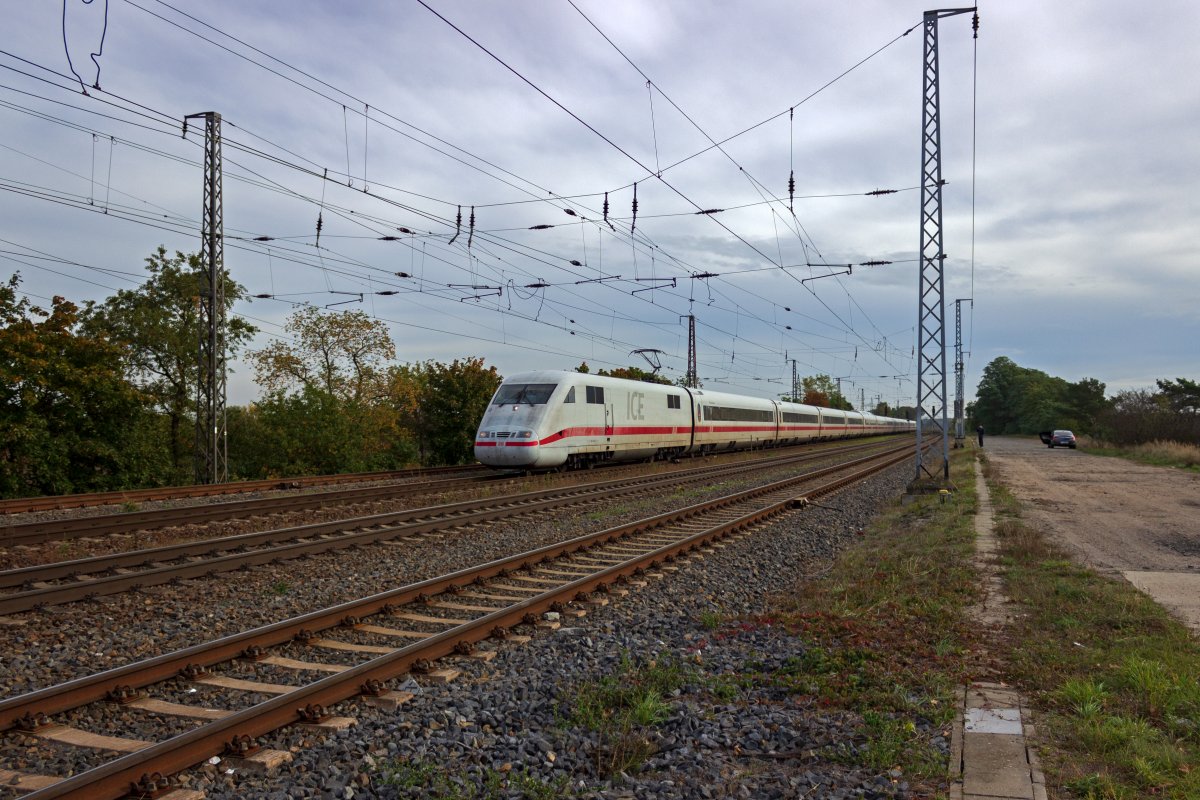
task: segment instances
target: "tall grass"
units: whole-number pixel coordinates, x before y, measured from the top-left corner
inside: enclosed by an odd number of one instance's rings
[[[1081,446],[1093,453],[1125,457],[1141,462],[1155,465],[1180,467],[1192,469],[1200,468],[1200,445],[1168,440],[1157,440],[1138,444],[1122,445],[1093,437],[1081,437]]]
[[[1156,441],[1138,445],[1132,448],[1133,452],[1137,455],[1151,459],[1180,464],[1191,467],[1200,465],[1200,445],[1169,441]]]

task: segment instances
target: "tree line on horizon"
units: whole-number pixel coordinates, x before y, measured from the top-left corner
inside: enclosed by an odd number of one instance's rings
[[[0,498],[190,484],[193,474],[200,270],[198,257],[159,248],[146,261],[150,276],[141,286],[80,306],[57,296],[44,308],[19,295],[19,274],[0,284]],[[383,324],[358,311],[331,312],[304,305],[291,313],[284,328],[290,336],[244,354],[263,393],[254,403],[227,407],[228,465],[231,480],[369,471],[472,462],[475,429],[502,376],[477,357],[396,364],[396,348]],[[1124,445],[1159,439],[1200,443],[1200,386],[1188,379],[1158,380],[1156,390],[1126,390],[1106,399],[1104,383],[1088,377],[1073,384],[1000,356],[987,366],[967,416],[991,433],[1029,433],[1065,427]],[[225,276],[227,360],[232,360],[258,332],[251,323],[229,313],[246,290]],[[854,408],[828,375],[805,376],[797,402],[832,408]],[[638,367],[620,367],[597,374],[671,384],[670,380]],[[873,413],[904,417],[912,410],[878,403]]]
[[[974,401],[967,406],[966,413],[972,427],[982,425],[989,434],[1031,434],[1058,429],[1067,429],[1122,446],[1165,440],[1200,445],[1200,383],[1184,378],[1156,380],[1156,388],[1123,390],[1110,397],[1106,396],[1104,383],[1092,377],[1070,382],[1036,369],[1020,366],[1006,356],[996,358],[985,367]]]
[[[0,497],[77,493],[187,484],[194,480],[195,415],[201,269],[198,255],[170,254],[161,246],[146,259],[149,277],[139,286],[81,306],[57,296],[44,308],[19,295],[20,275],[14,274],[0,288]],[[231,311],[246,295],[245,289],[224,275],[225,319],[224,342],[227,362],[243,353],[263,394],[254,402],[226,407],[229,479],[247,479],[369,471],[472,462],[475,429],[502,376],[479,358],[395,364],[396,348],[383,324],[358,311],[325,313],[311,306],[297,307],[284,326],[289,339],[277,339],[259,350],[245,351],[257,328]],[[853,408],[827,375],[805,377],[799,402],[834,408]],[[598,374],[668,383],[667,379],[637,367],[619,367]],[[881,402],[874,413],[891,413]]]
[[[45,309],[18,295],[19,274],[0,286],[0,497],[89,492],[193,483],[200,264],[197,255],[168,254],[162,246],[146,260],[150,277],[140,286],[82,306],[56,296]],[[472,462],[475,427],[502,377],[479,357],[395,364],[395,347],[384,324],[359,311],[327,313],[306,305],[291,313],[285,326],[290,338],[244,354],[263,393],[255,403],[227,407],[228,465],[230,480],[396,469],[411,466]],[[257,331],[248,321],[228,313],[246,290],[225,276],[226,356],[231,362]]]

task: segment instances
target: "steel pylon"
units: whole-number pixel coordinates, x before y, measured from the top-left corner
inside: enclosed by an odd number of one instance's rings
[[[922,146],[920,228],[920,269],[918,291],[918,361],[915,476],[913,484],[946,484],[949,480],[949,432],[947,409],[944,279],[944,263],[942,197],[943,180],[941,166],[939,65],[938,60],[938,22],[941,18],[975,12],[974,8],[925,11],[923,23],[924,37],[922,123]],[[941,457],[922,453],[922,442],[932,432],[941,435]]]
[[[222,184],[221,115],[215,112],[188,115],[188,119],[203,117],[205,121],[205,156],[199,292],[198,370],[195,437],[195,480],[200,484],[223,483],[228,479],[227,456],[225,333]]]

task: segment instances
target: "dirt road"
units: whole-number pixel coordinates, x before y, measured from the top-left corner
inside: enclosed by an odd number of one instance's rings
[[[1196,631],[1200,631],[1200,475],[1170,469],[1138,465],[1122,459],[1092,456],[1081,450],[1050,449],[1034,438],[989,437],[985,441],[985,453],[1002,476],[1002,480],[1023,504],[1025,518],[1052,537],[1080,561],[1100,571],[1119,574],[1181,618]]]

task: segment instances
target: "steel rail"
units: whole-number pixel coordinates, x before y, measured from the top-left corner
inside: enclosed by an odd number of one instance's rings
[[[310,486],[379,480],[391,480],[460,471],[485,471],[486,467],[476,464],[456,466],[415,468],[389,471],[226,482],[221,484],[202,484],[182,486],[22,498],[0,499],[0,514],[50,510],[178,498],[211,496],[256,491],[297,489]]]
[[[29,546],[55,541],[158,529],[175,525],[203,523],[265,515],[281,511],[301,510],[330,504],[362,502],[395,499],[421,493],[448,491],[475,483],[510,483],[517,479],[512,472],[488,470],[482,474],[466,478],[455,478],[335,490],[297,495],[229,501],[211,504],[95,515],[65,519],[39,520],[0,526],[0,547]],[[435,469],[462,469],[458,468],[430,468]]]
[[[38,712],[50,714],[103,699],[109,691],[125,684],[137,688],[176,676],[185,667],[194,663],[204,667],[234,658],[250,646],[271,647],[292,640],[302,629],[317,630],[338,626],[348,617],[365,617],[411,601],[422,594],[434,595],[476,580],[486,580],[510,571],[621,539],[641,530],[652,530],[715,510],[885,458],[889,464],[912,453],[907,443],[900,448],[723,496],[695,505],[624,524],[408,585],[191,647],[0,701],[0,732],[8,729],[27,714]]]
[[[244,519],[285,511],[295,511],[334,505],[397,499],[414,495],[448,491],[466,486],[514,481],[513,476],[489,472],[479,476],[467,478],[450,478],[419,482],[326,491],[290,496],[228,501],[212,504],[109,514],[54,520],[42,520],[0,527],[0,547],[27,546],[50,542],[158,529],[183,524],[193,525],[232,519]]]
[[[320,523],[63,562],[0,571],[0,588],[10,588],[87,574],[159,564],[136,572],[111,574],[70,583],[30,588],[0,595],[0,614],[18,613],[44,605],[57,604],[208,575],[407,536],[435,532],[446,528],[492,521],[519,513],[525,514],[572,504],[619,491],[645,488],[647,484],[663,486],[706,479],[715,474],[732,474],[759,469],[765,464],[785,466],[879,446],[858,444],[837,451],[829,450],[776,459],[704,467],[684,473],[618,479],[483,500],[476,500],[326,523]],[[161,563],[191,557],[200,559],[181,564]],[[251,546],[262,546],[250,552],[228,552]],[[346,532],[350,521],[356,531]]]
[[[115,800],[128,794],[130,786],[150,773],[172,775],[223,751],[225,744],[243,735],[255,738],[302,720],[302,711],[309,706],[328,707],[362,693],[368,682],[389,680],[410,671],[417,661],[441,658],[492,635],[497,630],[513,627],[564,600],[592,592],[667,560],[766,521],[793,507],[804,505],[807,497],[822,496],[910,458],[912,453],[906,449],[885,459],[870,457],[878,463],[813,489],[805,498],[784,499],[575,580],[375,658],[347,670],[319,680],[76,775],[28,795],[29,800],[49,800],[53,798],[87,798],[97,800]],[[812,474],[777,482],[794,484],[812,479]],[[657,527],[656,518],[636,524],[651,528]],[[532,558],[540,550],[508,559]],[[114,669],[98,677],[118,672]]]

